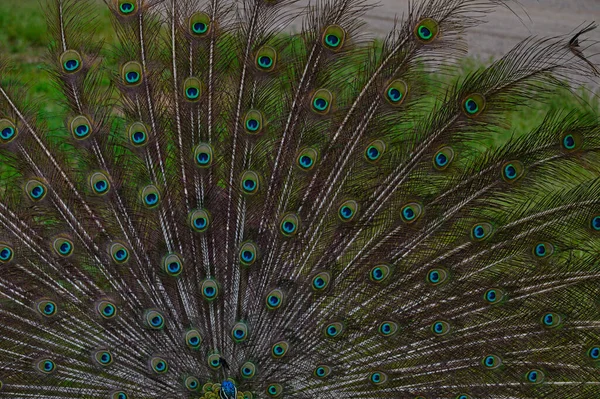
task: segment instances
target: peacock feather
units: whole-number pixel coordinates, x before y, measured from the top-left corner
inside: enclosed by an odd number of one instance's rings
[[[44,4],[50,41],[45,69],[61,94],[59,128],[49,126],[41,102],[15,77],[10,58],[0,58],[0,397],[13,398],[405,398],[409,399],[546,398],[594,398],[600,396],[600,118],[579,93],[575,110],[558,107],[551,98],[599,75],[587,56],[589,25],[569,36],[526,39],[490,65],[461,73],[466,30],[482,23],[496,7],[511,7],[509,0],[425,0],[414,4],[385,40],[369,39],[362,18],[371,6],[363,0],[318,0],[297,12],[293,0],[105,0],[118,40],[107,46],[98,37],[97,4],[90,0],[46,0]],[[522,129],[514,116],[519,109],[531,115],[539,110],[545,115],[535,129]],[[286,27],[299,16],[301,32],[290,35]]]

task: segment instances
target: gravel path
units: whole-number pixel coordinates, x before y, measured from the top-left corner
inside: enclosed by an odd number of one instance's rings
[[[489,22],[469,30],[467,34],[467,40],[469,48],[469,54],[476,57],[485,62],[503,55],[521,40],[531,35],[544,36],[552,36],[570,33],[582,24],[594,21],[600,23],[600,0],[519,0],[519,4],[513,2],[511,6],[520,19],[509,10],[500,7],[488,16]],[[379,0],[380,5],[366,15],[369,31],[379,36],[383,36],[391,30],[395,15],[400,19],[408,8],[409,0]],[[600,28],[585,35],[587,38],[600,42]],[[586,51],[586,55],[600,53],[600,45],[596,45]],[[600,55],[591,59],[600,66]],[[301,0],[299,5],[305,6],[309,0]],[[299,29],[297,25],[291,29]]]

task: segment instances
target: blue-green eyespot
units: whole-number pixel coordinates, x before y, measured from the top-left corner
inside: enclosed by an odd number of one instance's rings
[[[122,244],[118,242],[114,242],[116,243],[111,244],[109,251],[114,262],[118,264],[122,264],[128,261],[129,259],[129,252],[127,248]]]
[[[281,306],[283,302],[284,296],[283,292],[279,289],[273,289],[267,294],[266,299],[266,305],[268,309],[273,310],[277,309]]]
[[[346,38],[346,32],[341,26],[337,25],[330,25],[325,28],[322,37],[322,43],[324,47],[330,50],[335,52],[340,50],[343,46]]]
[[[90,175],[89,179],[89,183],[93,193],[99,196],[105,195],[109,192],[111,187],[109,179],[107,175],[103,172],[95,172]]]
[[[389,104],[393,106],[400,106],[404,102],[409,90],[408,86],[405,81],[398,79],[389,83],[384,92],[384,97]]]
[[[0,144],[7,144],[14,140],[17,136],[18,131],[16,125],[12,121],[8,119],[4,119],[0,118]]]
[[[151,209],[155,208],[159,205],[160,201],[160,194],[156,186],[152,185],[148,185],[142,189],[140,194],[141,200],[143,204],[146,208]]]
[[[208,279],[203,281],[201,288],[202,290],[202,294],[205,300],[209,301],[209,302],[214,300],[218,297],[219,291],[218,285],[216,281],[212,279]]]
[[[253,362],[247,361],[242,365],[240,369],[240,373],[244,379],[250,379],[254,377],[256,373],[256,366]]]
[[[41,180],[37,179],[33,179],[28,181],[25,185],[25,191],[28,196],[31,200],[35,202],[40,201],[46,196],[47,192],[47,188],[45,184]]]
[[[189,22],[189,32],[193,37],[197,37],[199,38],[207,36],[211,30],[211,24],[209,15],[205,13],[201,12],[197,12],[190,17]]]
[[[344,222],[348,222],[352,221],[358,212],[359,206],[357,202],[353,200],[348,200],[343,202],[338,209],[338,217]]]
[[[10,245],[0,242],[0,264],[8,263],[9,262],[13,259],[14,255],[14,251],[12,247]]]
[[[314,376],[318,378],[325,378],[330,375],[332,370],[330,366],[324,365],[318,365],[315,369],[313,373]]]
[[[137,61],[131,61],[124,64],[121,68],[121,73],[122,83],[126,86],[137,86],[141,84],[143,80],[143,70],[141,66]]]
[[[428,43],[432,42],[436,38],[439,33],[439,26],[437,21],[431,18],[424,18],[416,24],[414,29],[414,33],[417,39],[423,43]]]
[[[183,269],[183,262],[181,258],[178,254],[173,253],[166,256],[162,261],[162,269],[168,276],[173,277],[177,277],[182,273]]]
[[[201,83],[199,79],[195,77],[189,77],[184,81],[182,90],[183,92],[183,96],[185,100],[191,102],[195,102],[199,101],[201,94]]]
[[[81,68],[83,63],[80,55],[77,51],[73,50],[68,50],[61,54],[60,58],[60,62],[63,72],[68,74],[72,74],[78,72]]]
[[[256,246],[253,242],[246,242],[240,247],[239,255],[240,261],[243,266],[249,266],[253,264],[257,260],[258,254],[258,250]]]
[[[113,319],[117,314],[117,307],[114,302],[113,302],[109,300],[100,300],[96,305],[96,309],[99,315],[104,319]]]
[[[129,126],[128,131],[128,136],[131,144],[135,147],[141,147],[147,144],[149,139],[149,131],[147,127],[144,123],[140,122],[134,122]]]
[[[86,116],[81,115],[73,118],[70,123],[70,130],[73,137],[77,140],[82,140],[87,138],[91,135],[93,131],[92,124]]]
[[[278,359],[283,357],[288,352],[289,348],[289,344],[285,341],[281,341],[276,343],[272,346],[272,348],[271,353],[274,358]]]
[[[478,93],[474,93],[467,96],[463,99],[462,104],[462,108],[463,112],[467,117],[472,118],[479,116],[484,110],[486,105],[486,101],[484,96]]]
[[[248,326],[243,322],[237,322],[233,327],[231,333],[232,338],[237,344],[246,340],[248,336]]]
[[[320,292],[324,291],[329,285],[331,278],[331,276],[329,272],[320,272],[313,277],[311,287],[312,285],[313,290]]]
[[[59,237],[53,240],[53,249],[59,256],[64,257],[68,257],[73,254],[74,247],[73,242],[67,238],[63,237]]]
[[[58,307],[55,301],[53,301],[49,299],[42,299],[37,302],[36,307],[37,310],[42,316],[47,317],[51,317],[56,315],[58,311]]]
[[[194,159],[197,166],[201,168],[206,168],[210,167],[213,163],[213,152],[212,147],[206,143],[202,143],[195,147],[194,154]]]
[[[195,349],[195,350],[199,348],[202,342],[202,338],[199,330],[195,329],[191,329],[186,332],[185,337],[185,342],[187,346],[191,349]]]
[[[266,46],[261,47],[257,53],[255,59],[255,64],[258,70],[264,72],[269,72],[275,69],[277,58],[277,54],[276,50],[272,47],[264,45]]]
[[[159,330],[164,328],[165,324],[165,320],[164,315],[159,310],[147,310],[144,314],[144,323],[147,328],[154,330]]]
[[[300,221],[297,215],[293,213],[287,213],[282,219],[280,223],[280,231],[283,235],[287,237],[291,237],[297,234],[299,226]]]

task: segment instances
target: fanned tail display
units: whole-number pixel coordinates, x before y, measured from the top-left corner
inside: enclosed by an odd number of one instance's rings
[[[118,42],[110,47],[96,39],[96,4],[87,0],[44,0],[50,39],[46,68],[62,97],[63,125],[50,130],[26,87],[14,79],[8,58],[0,60],[0,397],[15,398],[390,398],[424,399],[531,398],[594,398],[600,395],[600,119],[585,103],[573,110],[557,107],[549,98],[598,75],[585,35],[596,27],[592,23],[569,37],[529,38],[488,66],[449,80],[466,55],[464,31],[482,23],[495,8],[511,6],[500,0],[427,0],[416,2],[384,41],[368,39],[362,18],[371,6],[362,0],[318,0],[295,15],[294,0],[106,0]],[[530,107],[543,110],[543,121],[533,129],[520,129],[512,111]],[[298,16],[303,20],[299,34],[286,33],[288,24]]]

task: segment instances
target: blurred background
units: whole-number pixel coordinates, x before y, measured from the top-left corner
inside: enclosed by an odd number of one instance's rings
[[[552,36],[573,33],[594,20],[600,24],[600,0],[507,0],[512,10],[500,6],[487,16],[488,23],[466,31],[469,55],[457,69],[454,78],[459,79],[470,71],[485,65],[503,55],[521,40],[529,36]],[[53,86],[43,65],[49,38],[46,32],[46,24],[42,4],[47,0],[0,0],[0,58],[5,58],[13,69],[11,75],[28,86],[28,93],[45,99],[40,105],[40,111],[45,111],[51,127],[61,128],[63,121],[59,118],[52,119],[52,115],[60,115],[57,102],[47,101],[59,95]],[[409,0],[381,0],[370,2],[379,4],[365,15],[367,32],[372,36],[382,38],[392,29],[395,18],[401,19],[408,9]],[[106,41],[103,64],[108,69],[117,69],[117,65],[111,65],[110,48],[117,43],[111,24],[108,9],[102,0],[94,0],[97,5],[98,39]],[[546,109],[538,111],[540,119],[549,110],[555,107],[570,109],[581,107],[581,101],[557,92],[556,98],[544,104]],[[597,85],[590,85],[582,96],[585,103],[596,111],[600,109],[598,100],[600,91]],[[600,45],[596,44],[585,50],[585,54],[600,68]],[[595,42],[600,43],[600,28],[584,35],[588,40],[583,46]],[[513,129],[526,128],[527,120],[533,116],[530,112],[526,118],[515,116]],[[300,0],[292,8],[306,7],[310,0]],[[298,31],[301,24],[297,21],[290,26],[290,31]],[[198,0],[201,5],[205,0]],[[589,90],[598,93],[593,95]]]

